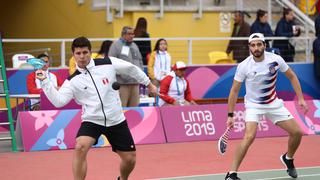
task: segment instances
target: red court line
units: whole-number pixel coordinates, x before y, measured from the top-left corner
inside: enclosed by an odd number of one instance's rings
[[[150,145],[137,145],[137,165],[130,179],[133,180],[138,180],[150,178],[154,178],[184,176],[219,173],[225,173],[229,168],[234,151],[239,140],[229,141],[228,150],[224,156],[219,155],[217,148],[217,142],[210,141],[179,143],[174,143]],[[62,151],[50,151],[19,153],[4,153],[0,154],[0,167],[1,165],[0,179],[5,180],[23,180],[27,179],[40,180],[72,179],[71,163],[73,150],[64,150]],[[287,144],[287,137],[279,137],[275,138],[257,138],[249,151],[248,150],[247,156],[242,165],[241,170],[246,171],[255,170],[278,169],[284,167],[279,160],[279,155],[285,152]],[[115,179],[118,175],[118,168],[119,158],[112,152],[110,148],[97,148],[90,151],[88,158],[88,169],[87,180],[104,180]],[[320,136],[304,136],[299,150],[296,155],[295,163],[297,167],[320,166],[320,161],[319,153],[320,151]]]

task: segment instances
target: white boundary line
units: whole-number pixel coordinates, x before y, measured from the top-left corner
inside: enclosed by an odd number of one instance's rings
[[[195,177],[211,176],[224,175],[227,173],[219,173],[217,174],[208,174],[200,175],[182,176],[173,177],[163,178],[159,178],[145,179],[148,180],[162,180],[179,179]],[[277,171],[286,170],[284,169],[269,169],[267,170],[263,170],[247,171],[243,171],[237,173],[239,174],[251,173],[264,172]],[[320,168],[320,166],[313,166],[309,167],[304,167],[296,168],[297,170],[310,169],[315,169]],[[312,174],[310,175],[299,175],[299,177],[305,177],[309,176],[320,175],[320,174]],[[269,178],[267,179],[254,179],[257,180],[272,180],[276,178]],[[280,178],[288,178],[288,176],[284,177],[277,177]]]

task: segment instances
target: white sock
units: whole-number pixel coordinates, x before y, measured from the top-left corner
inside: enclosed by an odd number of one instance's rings
[[[286,155],[286,159],[288,160],[292,160],[294,158],[291,158]]]
[[[229,171],[229,174],[236,173],[238,172],[235,171]]]

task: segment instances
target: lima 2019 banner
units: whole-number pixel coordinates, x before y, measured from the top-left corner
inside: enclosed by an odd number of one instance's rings
[[[70,149],[74,148],[76,135],[81,123],[81,109],[75,109],[73,110],[60,110],[38,111],[31,111],[19,113],[17,128],[18,134],[18,142],[23,143],[23,147],[25,151],[49,150],[58,149]],[[158,109],[150,107],[141,108],[137,107],[138,108],[129,108],[124,110],[125,115],[128,120],[128,125],[131,131],[136,144],[164,143],[166,142]],[[103,134],[98,140],[98,142],[94,147],[101,147],[110,145],[107,139]]]
[[[136,144],[196,141],[207,140],[217,140],[226,128],[225,122],[226,122],[227,104],[215,104],[213,105],[178,106],[174,107],[148,107],[126,108],[124,111],[130,129]],[[74,148],[76,134],[81,123],[81,109],[74,110],[60,110],[38,111],[30,111],[20,112],[17,126],[18,140],[25,151],[51,150],[58,149],[70,149]],[[306,135],[316,134],[320,135],[320,100],[307,101],[310,110],[304,115],[296,101],[288,101],[284,104],[292,114]],[[258,126],[257,137],[264,137],[287,136],[286,132],[271,123],[266,117],[262,117]],[[244,104],[237,104],[235,112],[235,125],[230,135],[230,139],[235,139],[243,137],[245,127],[244,118]],[[96,147],[108,146],[109,144],[106,137],[101,136]]]

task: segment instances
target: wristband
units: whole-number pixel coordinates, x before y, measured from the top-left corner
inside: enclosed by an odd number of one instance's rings
[[[234,117],[234,113],[233,112],[229,112],[228,115],[228,117]]]

